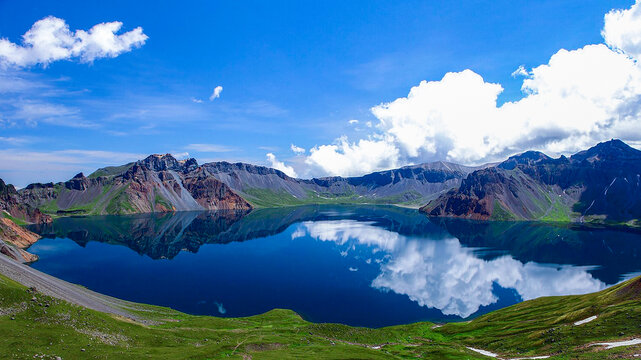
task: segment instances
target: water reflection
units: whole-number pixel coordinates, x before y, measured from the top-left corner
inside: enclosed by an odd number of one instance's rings
[[[251,212],[189,212],[57,219],[53,224],[31,228],[50,240],[37,242],[32,250],[42,258],[34,267],[96,290],[132,300],[170,306],[184,311],[222,316],[244,316],[263,312],[275,307],[292,308],[311,320],[344,322],[354,325],[379,326],[422,320],[448,320],[473,316],[520,301],[542,296],[576,294],[597,291],[641,271],[641,235],[636,233],[535,223],[478,222],[446,219],[431,220],[410,209],[370,206],[307,206],[303,207],[258,210]],[[107,244],[122,245],[143,256],[136,260],[121,251],[106,251]],[[126,274],[127,286],[116,276],[106,277],[96,264],[110,267],[112,272]]]
[[[504,288],[515,289],[522,299],[526,300],[544,296],[589,293],[605,288],[605,283],[593,277],[584,267],[562,266],[549,266],[531,262],[523,263],[507,255],[491,260],[485,260],[477,257],[472,248],[464,248],[456,238],[434,240],[427,238],[410,238],[375,226],[370,223],[347,220],[304,222],[292,236],[298,238],[307,235],[322,241],[332,241],[343,246],[347,249],[356,250],[356,246],[366,246],[380,267],[380,273],[370,284],[376,288],[405,295],[422,306],[437,308],[447,315],[455,315],[465,318],[477,312],[481,306],[487,306],[498,301],[493,291],[494,282]]]

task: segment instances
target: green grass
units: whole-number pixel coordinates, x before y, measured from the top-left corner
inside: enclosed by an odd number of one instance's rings
[[[417,206],[423,203],[421,196],[417,191],[409,191],[405,193],[387,197],[379,198],[372,198],[359,195],[355,193],[348,193],[339,195],[328,193],[319,193],[312,191],[307,191],[306,196],[298,198],[283,190],[279,191],[257,188],[244,189],[244,198],[255,207],[260,208],[312,205],[334,204],[338,205],[345,204],[393,204],[413,206]]]
[[[173,208],[169,203],[162,195],[157,192],[155,192],[153,208],[155,209],[155,205],[159,205],[163,206],[167,209],[171,209]]]
[[[517,219],[515,215],[510,212],[501,205],[500,202],[495,200],[493,210],[491,215],[491,219],[493,220],[500,221],[512,221]]]
[[[102,168],[99,169],[94,172],[87,177],[89,178],[95,178],[103,176],[106,177],[112,176],[119,175],[123,173],[129,169],[135,163],[129,163],[124,165],[118,166],[113,166]]]
[[[108,214],[128,214],[136,212],[133,207],[129,202],[126,191],[129,186],[130,185],[126,185],[119,189],[117,191],[112,197],[105,209]]]
[[[570,208],[562,203],[559,199],[555,199],[555,200],[550,209],[547,213],[539,219],[543,221],[558,222],[568,222],[572,221],[570,214]]]
[[[1,358],[31,359],[38,354],[49,360],[59,356],[65,359],[95,358],[100,359],[221,359],[299,359],[304,358],[327,359],[488,359],[465,348],[470,346],[499,353],[507,357],[552,355],[551,359],[599,359],[621,357],[627,358],[641,350],[640,346],[598,351],[585,345],[592,342],[625,339],[641,335],[641,278],[632,280],[597,293],[578,296],[548,297],[525,302],[484,315],[470,322],[452,323],[436,328],[428,322],[374,329],[354,327],[337,324],[316,324],[305,321],[292,311],[276,309],[261,315],[243,318],[222,318],[189,315],[157,306],[132,304],[135,313],[144,315],[146,319],[156,321],[156,325],[143,325],[118,317],[90,310],[34,292],[0,275],[0,345]],[[578,327],[571,324],[592,315],[598,315],[598,319]]]

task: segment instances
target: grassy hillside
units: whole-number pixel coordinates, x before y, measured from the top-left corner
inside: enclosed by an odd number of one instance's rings
[[[551,354],[551,359],[587,359],[628,358],[641,351],[640,345],[605,350],[601,347],[586,346],[592,343],[641,337],[641,277],[594,294],[574,296],[540,298],[490,313],[470,322],[447,324],[439,327],[427,322],[377,329],[358,328],[335,324],[315,324],[305,321],[292,311],[278,310],[247,318],[220,318],[188,315],[162,307],[137,305],[130,311],[145,319],[142,323],[86,309],[40,294],[0,275],[0,354],[7,358],[80,359],[141,359],[148,358],[181,359],[276,359],[299,358],[334,359],[399,359],[422,358],[455,359],[490,359],[467,347],[492,351],[508,358]],[[597,319],[579,326],[573,323],[597,314]]]
[[[267,189],[255,188],[245,189],[241,196],[255,207],[260,208],[265,208],[306,205],[341,204],[389,204],[419,207],[422,203],[423,199],[420,194],[414,191],[408,191],[405,193],[387,197],[378,198],[362,196],[354,193],[350,194],[337,195],[329,193],[319,193],[312,191],[308,191],[307,197],[302,198],[298,198],[284,191],[275,191]]]

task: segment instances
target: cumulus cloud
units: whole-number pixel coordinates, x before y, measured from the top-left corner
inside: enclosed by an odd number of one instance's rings
[[[213,91],[209,98],[210,101],[212,101],[220,97],[221,92],[223,91],[223,87],[221,86],[216,86]]]
[[[632,56],[637,57],[641,54],[641,8],[638,1],[629,9],[621,10],[613,10],[605,15],[604,27],[602,31],[602,35],[606,43],[612,47],[620,50]]]
[[[353,125],[357,124],[360,122],[358,121],[360,120],[352,119],[348,121],[348,124]]]
[[[291,148],[292,151],[298,155],[303,154],[307,151],[304,148],[296,146],[297,145],[291,144],[290,148]]]
[[[266,156],[267,160],[272,168],[282,171],[282,172],[291,177],[297,177],[297,174],[293,168],[293,167],[287,165],[283,162],[277,160],[277,159],[273,153],[267,153]]]
[[[65,20],[51,16],[38,20],[22,37],[22,44],[16,44],[5,38],[0,39],[0,63],[4,66],[26,67],[38,64],[46,65],[59,60],[68,60],[76,58],[83,62],[93,62],[96,58],[115,57],[134,48],[142,46],[148,38],[140,26],[130,31],[117,35],[123,24],[118,21],[97,24],[87,31],[81,30],[71,31]]]
[[[315,146],[306,160],[314,175],[357,175],[372,171],[413,163],[437,160],[446,160],[469,164],[476,164],[499,160],[509,155],[531,149],[543,151],[553,155],[573,152],[612,138],[619,138],[634,144],[641,140],[641,66],[638,60],[641,53],[641,13],[638,2],[629,9],[611,11],[605,17],[605,25],[603,30],[604,44],[587,45],[575,50],[562,49],[552,55],[547,63],[528,70],[522,65],[512,75],[524,77],[522,85],[523,97],[519,100],[498,105],[497,99],[504,89],[500,84],[485,81],[481,75],[471,70],[446,73],[441,80],[424,81],[412,88],[407,96],[375,106],[370,110],[377,120],[373,126],[374,132],[365,139],[350,141],[344,137],[337,139],[334,144]]]
[[[362,139],[355,143],[350,143],[345,136],[337,140],[334,144],[317,146],[310,149],[310,155],[305,159],[305,163],[311,168],[312,173],[332,175],[352,176],[374,171],[379,169],[396,167],[399,163],[399,151],[393,142],[385,138]]]

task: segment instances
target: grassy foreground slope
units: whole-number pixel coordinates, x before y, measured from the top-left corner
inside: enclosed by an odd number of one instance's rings
[[[0,275],[0,354],[2,358],[83,359],[142,359],[146,358],[175,359],[276,359],[299,358],[334,359],[405,359],[418,358],[441,359],[489,359],[467,347],[494,352],[504,359],[548,355],[553,359],[589,359],[630,358],[641,352],[641,345],[622,347],[607,350],[603,347],[590,345],[596,342],[624,340],[641,337],[641,278],[634,279],[597,293],[579,296],[549,297],[529,301],[485,315],[470,322],[446,324],[440,327],[428,322],[377,329],[358,328],[335,324],[316,324],[305,321],[290,310],[274,310],[261,315],[244,318],[222,318],[188,315],[166,308],[137,304],[128,309],[137,321],[88,309],[39,293]],[[581,325],[573,324],[594,315],[596,319]]]

